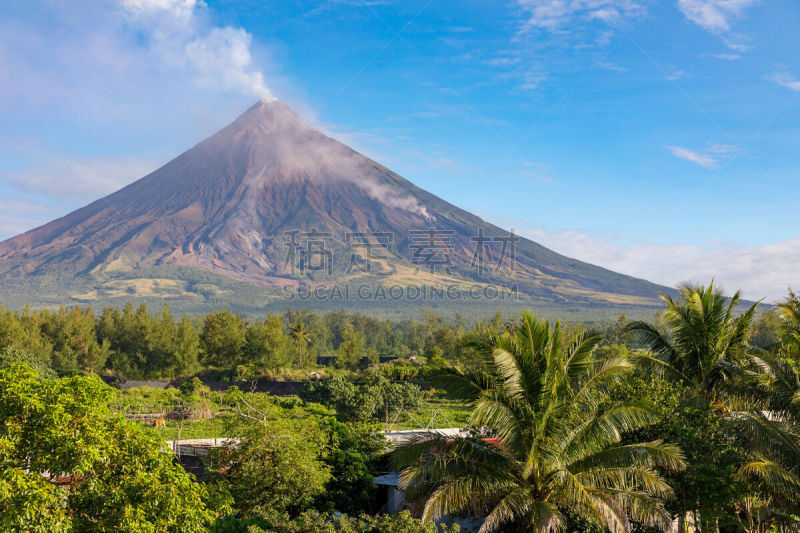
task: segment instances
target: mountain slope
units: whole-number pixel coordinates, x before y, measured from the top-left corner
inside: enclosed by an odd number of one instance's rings
[[[55,297],[70,300],[111,300],[118,296],[177,296],[193,290],[187,281],[220,284],[224,278],[275,290],[291,286],[320,287],[346,283],[464,285],[511,287],[535,300],[599,306],[614,304],[650,306],[663,287],[559,255],[527,239],[521,239],[421,189],[387,169],[307,125],[281,102],[259,102],[228,126],[150,174],[120,190],[56,220],[0,244],[0,279],[17,300],[28,294],[35,301],[58,280],[70,287]],[[234,300],[239,287],[222,300]]]

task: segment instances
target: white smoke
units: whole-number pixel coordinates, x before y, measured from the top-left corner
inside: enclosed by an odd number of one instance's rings
[[[206,23],[205,4],[196,0],[121,0],[121,5],[131,24],[135,25],[149,40],[151,52],[169,69],[183,68],[189,71],[200,86],[253,95],[262,100],[269,101],[276,99],[265,82],[263,73],[254,66],[251,51],[253,36],[243,29],[230,26],[214,27]]]
[[[249,49],[253,37],[242,28],[225,27],[212,29],[207,36],[194,40],[186,45],[186,55],[200,82],[209,85],[221,84],[225,89],[250,91],[262,100],[269,101],[276,99],[266,84],[262,73],[251,69],[252,60]]]
[[[343,181],[355,184],[371,198],[389,207],[416,214],[426,219],[432,218],[427,210],[417,199],[389,183],[382,182],[375,178],[374,174],[378,168],[371,165],[366,158],[339,142],[326,137],[303,122],[292,112],[278,104],[278,110],[270,115],[270,120],[265,123],[259,123],[256,127],[266,129],[265,134],[271,136],[268,146],[276,152],[276,160],[264,155],[266,166],[265,171],[251,175],[251,186],[258,187],[261,181],[274,172],[284,179],[307,180],[318,182]],[[273,165],[279,165],[271,171],[266,170]]]
[[[415,198],[401,193],[390,186],[376,182],[370,179],[353,180],[353,182],[360,186],[369,196],[385,205],[418,214],[424,218],[429,220],[432,218],[425,207],[421,205]]]
[[[402,192],[389,184],[380,182],[372,177],[372,169],[368,168],[366,160],[344,145],[334,141],[325,143],[310,143],[304,147],[302,143],[293,147],[293,151],[299,148],[299,153],[292,154],[291,160],[312,175],[316,175],[321,179],[338,179],[351,182],[359,187],[373,199],[389,207],[414,213],[426,219],[432,218],[426,208],[418,202],[416,198]]]

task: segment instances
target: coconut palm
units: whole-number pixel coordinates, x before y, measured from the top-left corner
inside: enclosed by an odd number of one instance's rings
[[[740,292],[736,292],[731,298],[727,298],[721,290],[716,288],[713,282],[708,285],[684,285],[679,288],[679,295],[677,299],[661,294],[667,306],[660,316],[666,327],[666,333],[662,333],[653,325],[640,321],[630,323],[625,330],[633,333],[636,342],[648,349],[652,355],[644,358],[667,377],[675,378],[694,388],[696,392],[713,400],[717,398],[721,386],[728,382],[746,360],[748,348],[747,340],[758,305],[754,304],[738,315],[736,309],[740,302]]]
[[[755,388],[750,392],[757,408],[743,413],[734,413],[754,458],[742,470],[742,474],[757,483],[761,498],[781,507],[787,513],[800,511],[800,412],[800,378],[796,358],[800,353],[800,301],[790,289],[788,298],[778,306],[781,320],[781,347],[779,353],[766,352],[751,356],[755,369],[754,376]],[[794,522],[794,530],[798,530],[800,526]]]
[[[674,446],[659,441],[622,444],[622,434],[650,424],[652,415],[645,402],[612,402],[605,392],[608,385],[633,370],[630,362],[621,358],[598,359],[594,351],[601,338],[581,331],[565,339],[558,322],[553,327],[525,313],[517,325],[501,333],[485,330],[470,343],[484,359],[484,369],[467,375],[454,370],[447,381],[451,387],[471,396],[473,409],[471,423],[479,434],[452,439],[439,435],[406,444],[395,451],[395,461],[404,468],[400,481],[412,499],[416,493],[424,499],[424,519],[461,514],[484,517],[481,532],[517,529],[540,532],[563,531],[569,516],[580,517],[616,532],[625,531],[631,519],[666,530],[671,522],[660,501],[672,492],[654,468],[658,465],[676,469],[683,465],[681,452]]]
[[[749,449],[750,457],[740,470],[740,475],[751,484],[752,494],[769,504],[766,509],[776,519],[800,513],[800,425],[790,419],[781,417],[772,413],[753,410],[752,411],[731,413],[731,417],[738,423],[738,437]],[[795,519],[790,519],[791,527],[786,530],[796,531],[800,530],[800,523]]]
[[[755,389],[751,391],[751,397],[763,408],[771,413],[771,418],[800,422],[800,374],[794,365],[781,354],[765,352],[758,355],[752,355],[750,358],[756,370],[753,372]]]
[[[782,322],[781,333],[781,338],[784,352],[789,356],[794,357],[800,356],[800,299],[790,288],[788,297],[778,305],[779,313]]]

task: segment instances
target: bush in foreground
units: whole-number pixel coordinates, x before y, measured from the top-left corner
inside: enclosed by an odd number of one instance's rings
[[[96,377],[74,377],[58,379],[42,379],[29,366],[16,364],[0,371],[0,517],[0,530],[37,532],[106,531],[141,532],[183,532],[204,531],[216,515],[207,507],[207,490],[174,462],[157,438],[146,435],[141,427],[111,414],[108,405],[115,392]]]

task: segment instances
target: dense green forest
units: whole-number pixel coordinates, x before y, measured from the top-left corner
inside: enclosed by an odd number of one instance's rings
[[[664,297],[664,309],[648,322],[612,317],[601,327],[545,321],[529,313],[470,323],[423,310],[419,321],[378,320],[358,313],[290,311],[251,322],[225,310],[192,319],[130,306],[123,309],[64,308],[56,311],[2,310],[0,327],[0,529],[12,531],[434,532],[433,520],[446,516],[478,518],[483,531],[637,531],[737,532],[800,531],[800,300],[793,292],[777,307],[763,312],[712,286],[682,286],[678,297]],[[179,429],[192,425],[238,438],[207,458],[208,476],[199,482],[172,461],[162,442],[175,431],[125,419],[123,414],[154,401],[181,406]],[[390,450],[380,430],[399,405],[411,411],[432,402],[460,407],[466,432],[457,437],[427,434]],[[212,394],[203,381],[249,381],[257,378],[305,380],[299,396],[277,397],[236,387]],[[398,470],[412,514],[383,516],[372,476]],[[177,388],[114,390],[97,378],[171,378]],[[332,366],[319,366],[317,357],[331,357]]]
[[[419,357],[442,356],[454,361],[463,359],[463,337],[475,324],[469,325],[458,315],[449,320],[427,309],[422,310],[420,320],[381,320],[359,313],[336,311],[321,314],[306,310],[290,310],[280,315],[271,313],[259,320],[246,320],[225,309],[192,319],[187,316],[174,317],[166,305],[158,312],[152,314],[144,304],[135,308],[129,303],[121,310],[108,306],[98,313],[90,307],[63,307],[57,310],[0,310],[0,352],[21,351],[35,365],[49,368],[60,374],[85,372],[106,373],[129,379],[183,377],[211,369],[229,371],[216,374],[229,378],[246,375],[275,373],[288,368],[308,369],[316,367],[319,356],[335,357],[338,367],[357,368],[364,359],[375,363],[380,356]],[[504,319],[499,313],[489,321],[498,326]]]
[[[322,314],[307,310],[288,310],[282,314],[270,313],[258,320],[247,320],[225,309],[196,317],[174,316],[166,304],[159,312],[151,312],[144,303],[136,307],[128,303],[124,308],[105,307],[97,313],[92,307],[62,307],[56,310],[12,310],[0,307],[0,352],[6,358],[23,358],[37,368],[46,368],[61,375],[88,372],[118,376],[123,379],[181,378],[212,370],[214,375],[226,379],[246,379],[257,375],[274,376],[287,369],[309,369],[317,367],[317,357],[333,357],[338,367],[355,369],[382,356],[441,358],[461,365],[468,364],[474,355],[464,340],[473,329],[488,325],[499,328],[513,322],[515,317],[496,314],[481,321],[469,323],[458,314],[447,318],[427,308],[421,308],[419,320],[378,319],[365,314],[338,310]],[[758,348],[771,348],[778,342],[779,320],[774,309],[755,320],[751,343]],[[605,343],[633,346],[628,338],[623,338],[621,328],[627,321],[624,314],[592,327],[604,333]]]

